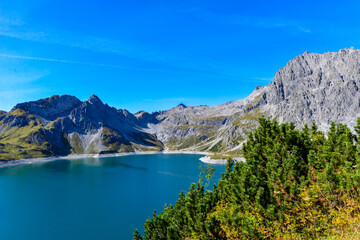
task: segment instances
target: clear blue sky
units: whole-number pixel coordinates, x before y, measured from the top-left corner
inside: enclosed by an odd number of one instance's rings
[[[287,61],[306,51],[322,53],[352,46],[359,49],[360,39],[359,1],[233,1],[189,0],[174,1],[70,0],[12,0],[0,2],[0,109],[9,110],[18,102],[34,100],[57,94],[71,94],[85,101],[93,92],[109,105],[135,112],[141,110],[151,111],[168,109],[182,103],[189,105],[213,105],[246,97],[257,86],[271,82],[277,70],[285,65]]]

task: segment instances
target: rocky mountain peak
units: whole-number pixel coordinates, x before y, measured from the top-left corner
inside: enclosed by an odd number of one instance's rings
[[[99,97],[94,94],[92,95],[91,96],[88,100],[89,103],[96,104],[96,103],[103,104],[103,103]]]
[[[279,120],[284,122],[293,121],[300,124],[316,122],[323,129],[327,129],[330,121],[341,122],[353,126],[355,119],[359,112],[360,87],[360,51],[352,47],[342,49],[337,52],[327,52],[323,54],[313,53],[306,53],[298,56],[288,62],[286,66],[277,72],[273,82],[264,89],[268,102],[273,105],[272,111],[277,113],[270,116],[279,116]]]
[[[353,48],[346,48],[336,52],[329,52],[322,54],[305,52],[304,54],[300,55],[289,61],[285,67],[280,69],[276,74],[273,83],[272,81],[271,103],[278,103],[284,100],[293,94],[297,93],[297,95],[302,88],[312,89],[321,88],[332,85],[359,79],[360,69],[360,51]]]
[[[186,109],[187,107],[185,104],[181,103],[176,107],[175,108],[175,109],[182,110],[182,109]]]
[[[69,115],[70,111],[81,104],[81,101],[77,98],[73,96],[67,95],[55,95],[48,98],[42,99],[35,101],[26,102],[18,104],[10,111],[14,111],[17,109],[21,109],[31,114],[35,114],[39,116],[49,120],[53,120],[59,117]]]
[[[159,113],[155,112],[156,113],[151,113],[151,114],[147,112],[142,110],[134,114],[134,116],[138,119],[140,127],[141,126],[145,126],[149,123],[156,124],[160,122],[156,117],[157,117]]]
[[[344,54],[348,53],[352,53],[360,50],[353,48],[355,47],[349,47],[351,48],[347,48],[341,49],[340,48],[339,53],[346,53]]]
[[[142,116],[143,114],[147,114],[147,112],[143,110],[141,110],[137,112],[133,115],[138,118]]]

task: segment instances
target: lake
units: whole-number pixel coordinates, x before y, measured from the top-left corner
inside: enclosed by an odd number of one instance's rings
[[[189,154],[156,154],[152,155],[134,155],[118,157],[73,159],[31,164],[8,168],[0,169],[0,239],[13,240],[63,240],[132,239],[133,230],[137,228],[142,235],[143,225],[146,219],[153,214],[154,209],[161,212],[165,203],[174,204],[181,190],[187,191],[191,183],[197,181],[200,171],[199,167],[201,155]],[[214,181],[218,180],[225,169],[225,165],[214,165],[217,169]]]

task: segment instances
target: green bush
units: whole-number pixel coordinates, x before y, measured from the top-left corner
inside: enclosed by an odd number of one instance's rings
[[[187,194],[181,193],[178,200],[174,206],[165,206],[164,211],[159,214],[154,213],[146,222],[143,238],[136,232],[133,239],[300,239],[343,238],[356,236],[357,230],[360,225],[360,154],[360,145],[358,141],[360,137],[360,118],[355,129],[356,135],[345,125],[332,123],[327,136],[314,125],[310,128],[306,126],[301,130],[296,129],[293,123],[280,123],[261,117],[259,121],[260,125],[254,132],[249,133],[248,139],[243,148],[243,154],[247,163],[237,162],[234,166],[229,159],[226,169],[218,183],[214,186],[212,191],[205,191],[204,187],[200,182],[192,185]]]

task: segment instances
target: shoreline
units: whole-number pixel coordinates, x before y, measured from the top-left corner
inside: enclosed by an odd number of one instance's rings
[[[32,158],[13,160],[0,161],[0,169],[3,168],[11,167],[36,163],[41,163],[59,160],[71,160],[85,158],[102,158],[117,157],[135,155],[159,154],[189,154],[202,155],[206,155],[210,154],[206,152],[186,151],[156,151],[142,152],[139,151],[135,152],[118,153],[98,154],[81,154],[62,156],[51,157],[37,158]]]
[[[205,157],[201,157],[199,160],[205,163],[215,164],[219,164],[224,165],[227,163],[227,159],[213,159],[208,156],[203,156]],[[231,159],[235,162],[245,162],[245,158],[239,157],[237,158],[233,158]]]
[[[223,165],[227,163],[227,159],[211,159],[208,155],[212,154],[207,152],[187,151],[170,151],[166,150],[164,151],[154,151],[142,152],[138,151],[134,152],[119,153],[97,154],[78,154],[63,156],[36,158],[21,159],[15,160],[0,161],[0,169],[3,168],[11,167],[36,163],[41,163],[59,160],[71,160],[85,158],[102,158],[117,157],[135,155],[159,154],[185,154],[206,155],[198,159],[202,162],[213,164],[221,164]],[[245,158],[232,158],[236,162],[240,161],[245,162]]]

